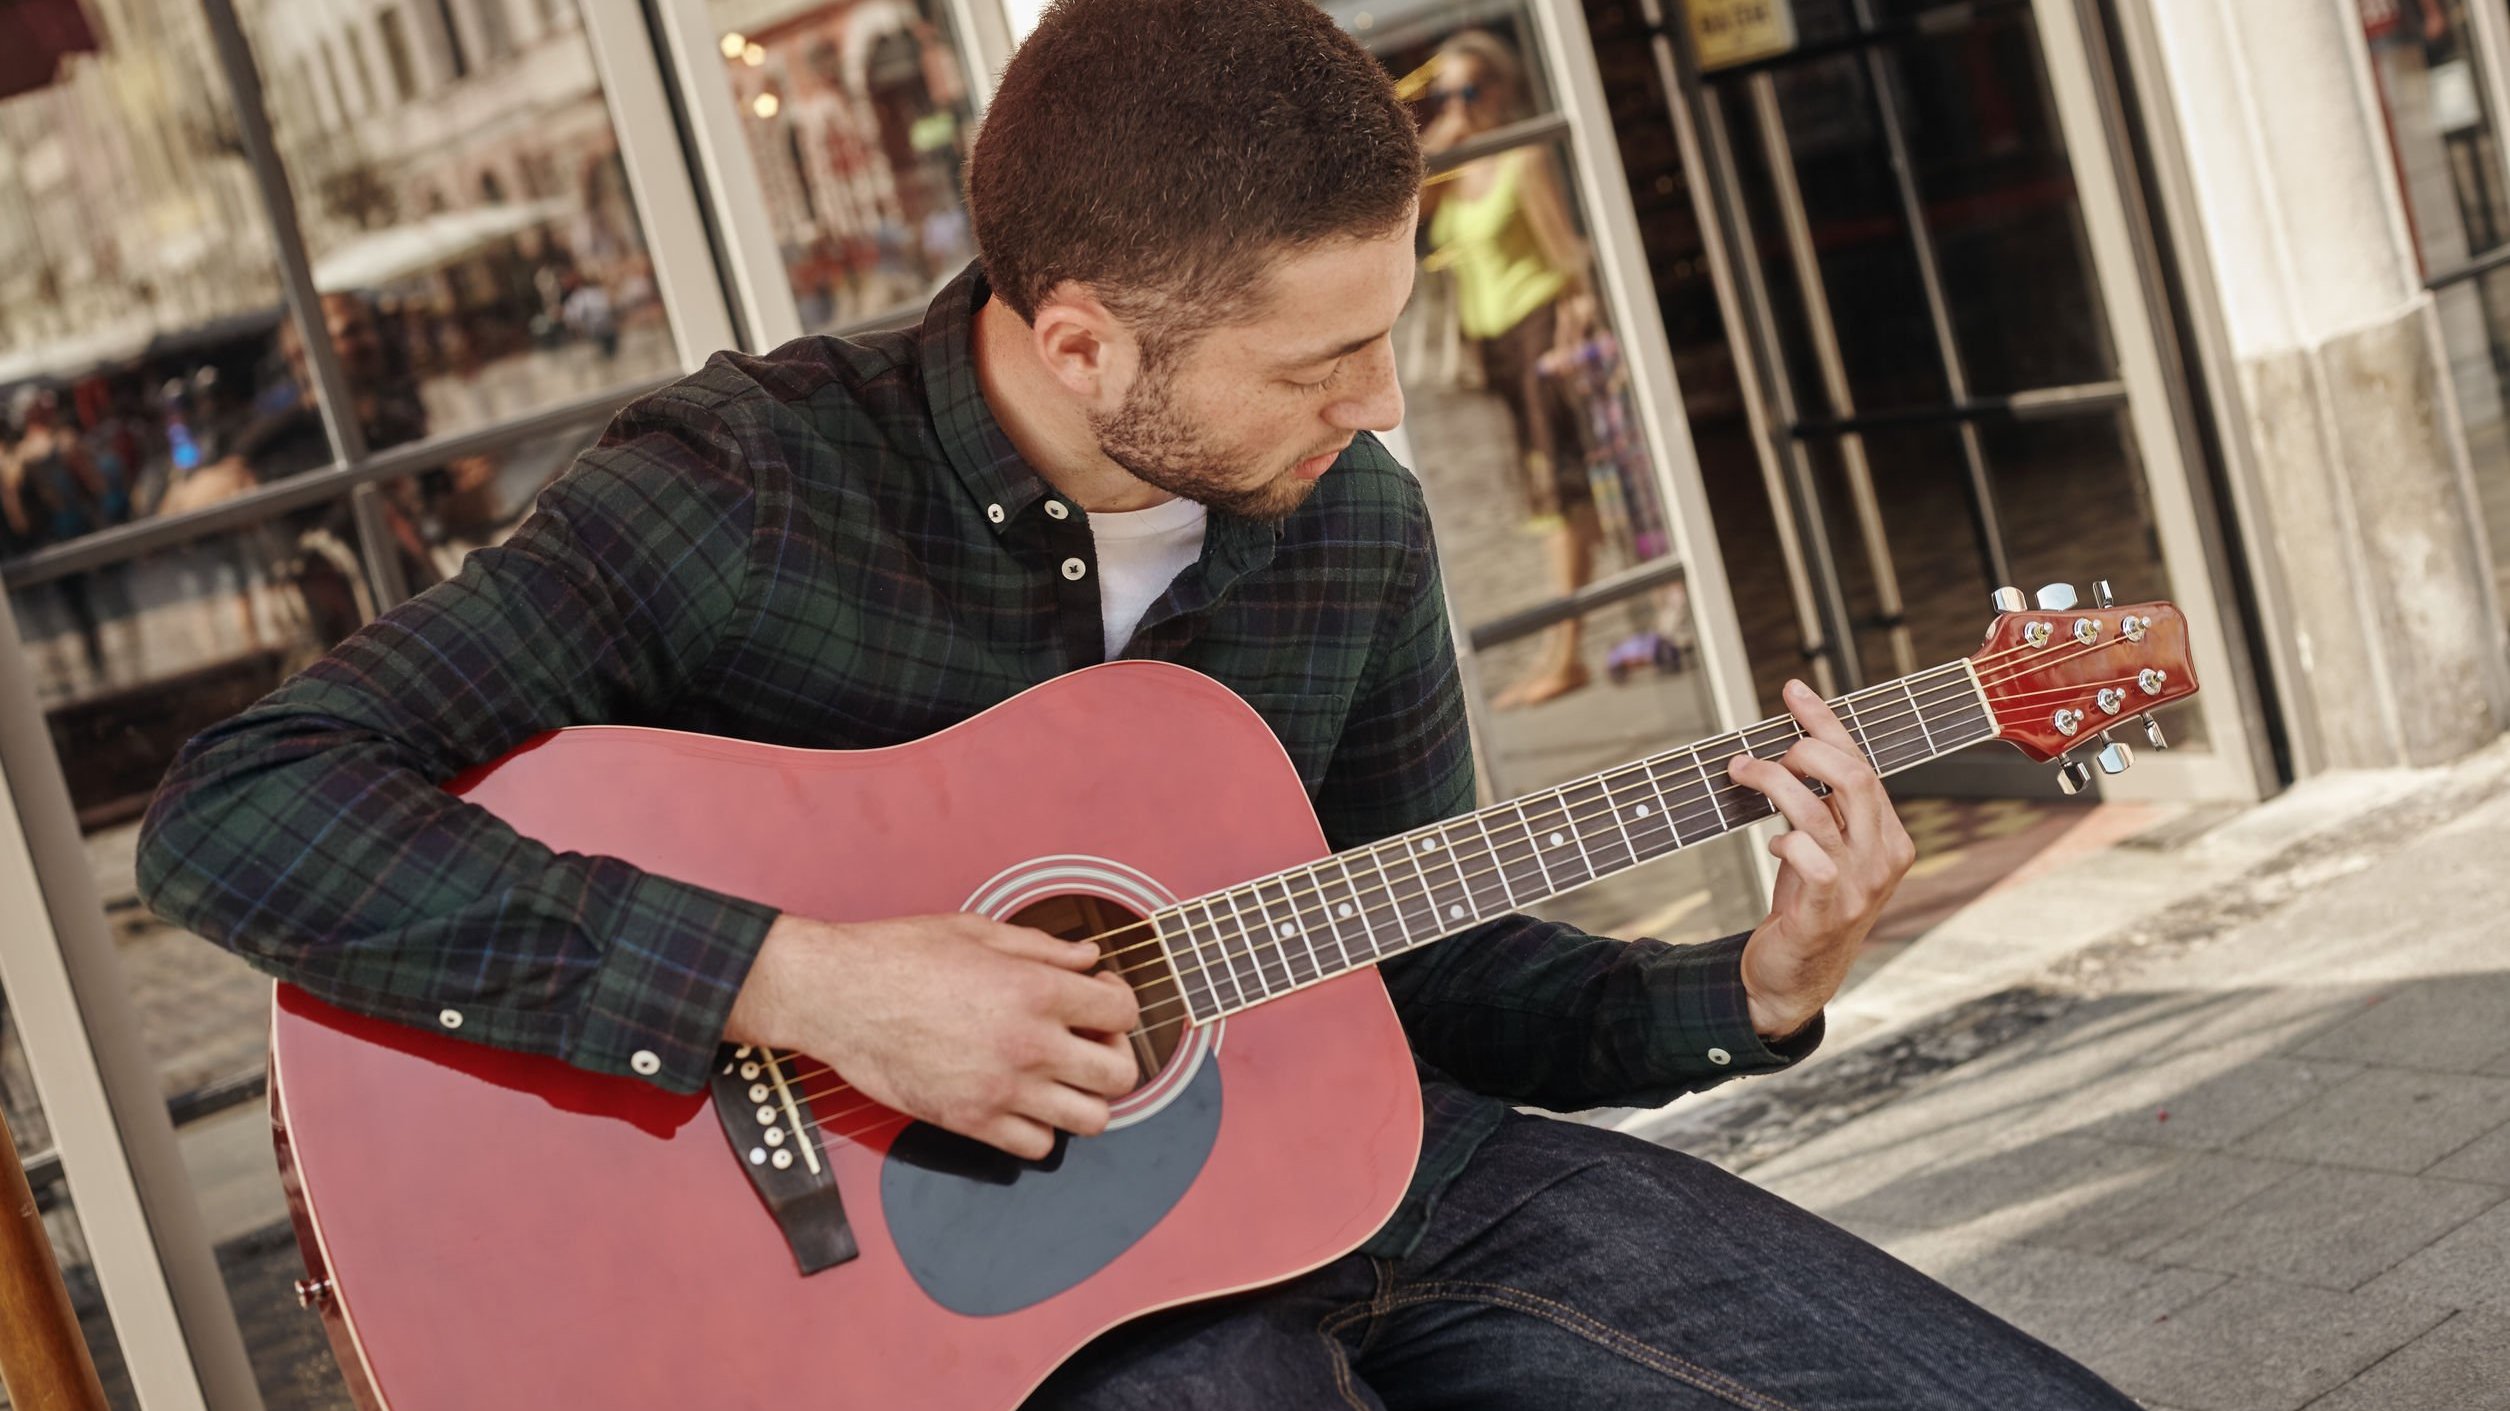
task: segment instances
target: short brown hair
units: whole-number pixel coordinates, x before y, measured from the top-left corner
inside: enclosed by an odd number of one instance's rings
[[[1382,67],[1308,0],[1057,0],[1009,62],[980,127],[968,171],[968,204],[986,275],[994,293],[1025,320],[1066,280],[1083,284],[1150,344],[1253,316],[1274,258],[1337,238],[1369,238],[1395,231],[1417,198],[1422,174],[1417,130]]]

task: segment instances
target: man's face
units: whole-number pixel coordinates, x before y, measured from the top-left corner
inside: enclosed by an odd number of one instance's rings
[[[1103,453],[1133,476],[1160,489],[1253,519],[1276,522],[1294,511],[1359,430],[1389,430],[1401,421],[1403,406],[1389,336],[1413,284],[1412,231],[1408,223],[1384,238],[1338,242],[1278,259],[1269,274],[1270,299],[1256,319],[1209,330],[1139,372],[1116,411],[1090,417]]]

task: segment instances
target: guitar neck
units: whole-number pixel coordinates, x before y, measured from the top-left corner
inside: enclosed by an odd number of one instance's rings
[[[1151,916],[1194,1021],[1205,1022],[1419,947],[1773,815],[1766,796],[1727,781],[1724,764],[1737,753],[1775,759],[1805,735],[1791,715],[1763,722],[1182,903]],[[1832,699],[1829,703],[1878,774],[1889,775],[1997,736],[1995,716],[1968,659]]]

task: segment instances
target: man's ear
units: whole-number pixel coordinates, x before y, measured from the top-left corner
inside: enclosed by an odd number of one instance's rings
[[[1050,375],[1077,398],[1110,408],[1120,402],[1138,367],[1139,348],[1133,335],[1086,286],[1068,281],[1057,286],[1041,301],[1031,325],[1035,351]]]

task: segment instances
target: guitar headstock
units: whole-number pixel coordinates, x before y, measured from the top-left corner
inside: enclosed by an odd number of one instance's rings
[[[2025,607],[2017,589],[1999,589],[1994,598],[2000,610],[1980,651],[1969,659],[1990,705],[1999,736],[2038,760],[2055,760],[2080,747],[2095,744],[2103,772],[2120,773],[2133,761],[2132,747],[2108,733],[2141,717],[2145,738],[2156,748],[2166,743],[2151,711],[2196,693],[2184,616],[2169,603],[2112,604],[2106,582],[2095,585],[2096,606],[2077,607],[2071,586],[2058,584],[2039,590],[2036,607]],[[2090,768],[2079,760],[2061,766],[2059,784],[2070,795],[2089,781]]]

